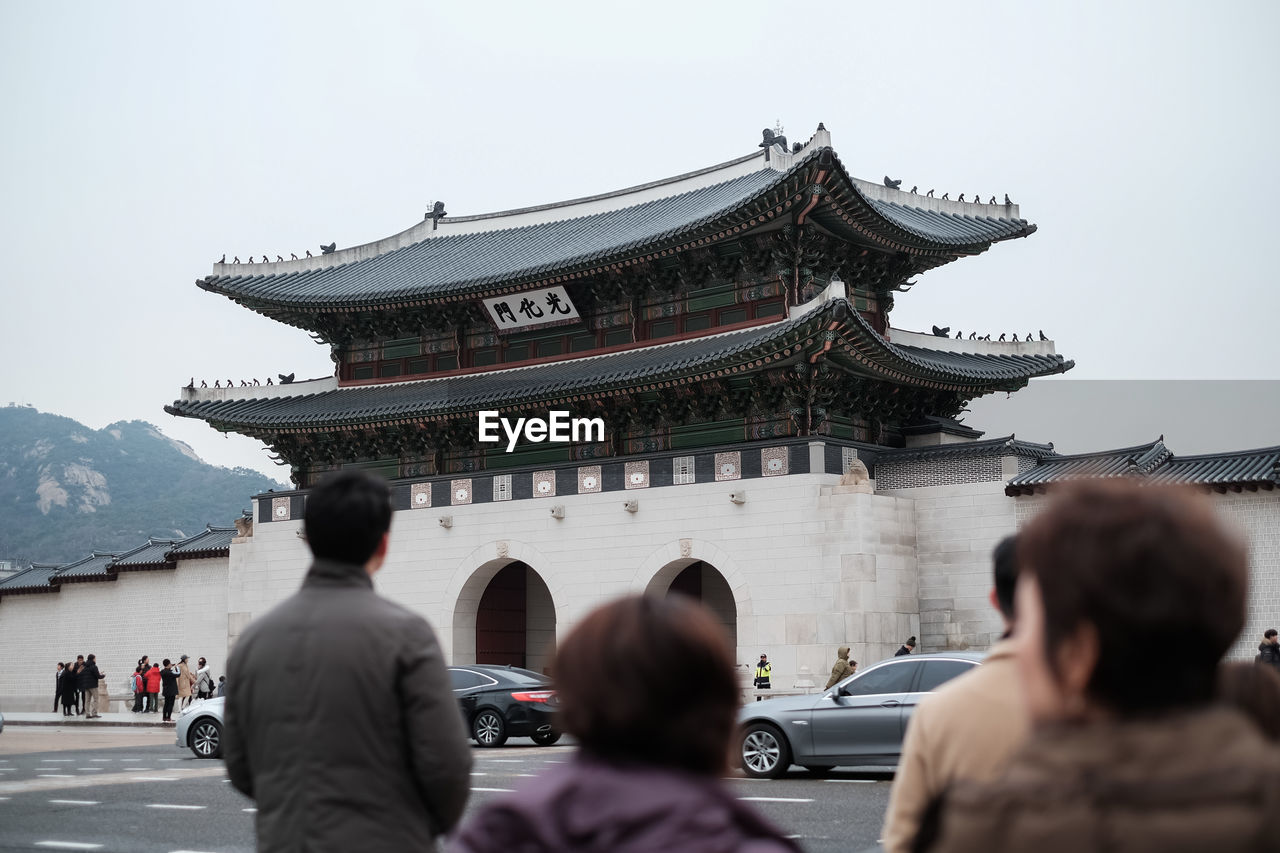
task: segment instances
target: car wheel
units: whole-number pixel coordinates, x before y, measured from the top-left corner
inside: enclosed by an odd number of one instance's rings
[[[188,737],[189,746],[197,758],[208,759],[214,759],[220,757],[222,727],[215,719],[206,718],[197,721],[192,725]]]
[[[481,747],[497,747],[503,745],[507,739],[505,728],[505,723],[501,715],[492,710],[485,710],[477,714],[472,723],[472,736]]]
[[[741,742],[740,757],[743,769],[747,776],[754,778],[780,778],[791,765],[791,757],[789,745],[780,731],[771,725],[764,723],[756,723],[746,729]]]
[[[830,774],[833,768],[832,766],[818,765],[806,765],[805,768],[810,774],[819,777],[824,777]]]
[[[535,733],[531,737],[535,744],[542,746],[548,746],[557,742],[561,736],[560,732],[552,730],[553,731]]]

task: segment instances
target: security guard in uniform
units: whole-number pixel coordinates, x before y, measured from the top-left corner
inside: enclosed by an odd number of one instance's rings
[[[755,671],[754,685],[758,689],[771,689],[770,681],[771,669],[771,665],[767,658],[766,654],[762,653],[758,664]]]

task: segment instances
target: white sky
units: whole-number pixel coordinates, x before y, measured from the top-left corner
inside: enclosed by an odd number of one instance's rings
[[[777,119],[801,142],[823,120],[847,169],[870,180],[889,174],[926,189],[1012,197],[1040,232],[928,274],[896,303],[893,325],[1001,332],[1045,329],[1084,379],[1278,379],[1276,225],[1280,3],[892,3],[574,3],[276,2],[79,4],[1,0],[0,75],[4,88],[0,167],[0,355],[5,365],[0,397],[101,426],[120,419],[148,419],[216,464],[251,466],[285,480],[258,443],[162,412],[187,380],[330,374],[329,354],[307,336],[194,287],[219,256],[303,253],[335,239],[343,247],[391,235],[419,221],[435,198],[456,216],[560,200],[650,181],[749,153]]]

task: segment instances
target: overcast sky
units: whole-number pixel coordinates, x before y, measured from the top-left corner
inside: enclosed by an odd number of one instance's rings
[[[284,479],[258,444],[161,411],[189,379],[329,375],[333,364],[306,332],[277,324],[193,285],[220,255],[302,254],[332,240],[345,247],[391,235],[417,222],[437,198],[456,216],[562,200],[663,178],[755,151],[761,129],[780,120],[791,139],[803,141],[822,120],[850,173],[877,181],[886,174],[941,192],[1011,196],[1040,231],[927,274],[892,314],[894,326],[1023,333],[1044,328],[1083,379],[1278,379],[1276,229],[1280,3],[877,3],[484,3],[369,2],[69,3],[0,0],[0,74],[4,87],[0,172],[2,402],[13,400],[101,427],[122,418],[150,420],[216,464],[250,466]]]

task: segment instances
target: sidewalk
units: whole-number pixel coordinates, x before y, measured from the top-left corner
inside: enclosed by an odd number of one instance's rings
[[[166,727],[173,726],[174,722],[166,723],[162,722],[160,713],[137,713],[127,712],[103,713],[99,718],[87,719],[83,716],[64,716],[60,710],[56,713],[46,712],[4,712],[4,725],[6,729],[12,726],[79,726],[90,727],[107,726],[130,727]],[[174,715],[176,720],[178,712],[175,707]]]

